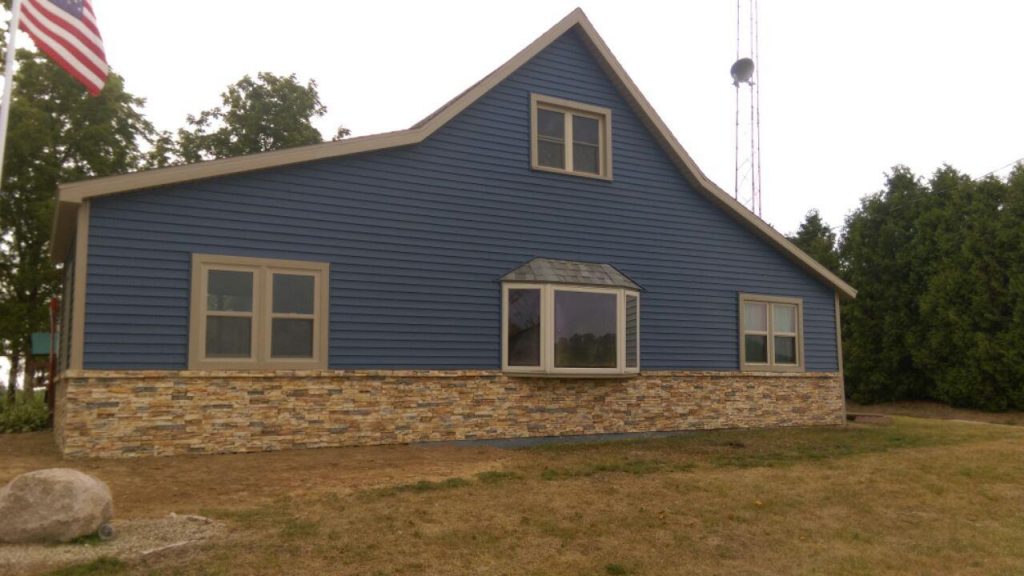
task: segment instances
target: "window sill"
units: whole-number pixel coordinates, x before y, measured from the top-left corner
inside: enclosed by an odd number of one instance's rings
[[[557,379],[628,379],[640,376],[640,371],[614,372],[595,372],[591,373],[569,372],[539,372],[508,370],[501,371],[506,376],[520,378]]]
[[[766,365],[741,365],[740,370],[741,372],[754,373],[760,372],[783,373],[800,373],[805,372],[805,368],[802,366],[788,366]]]
[[[613,178],[609,175],[596,174],[584,172],[573,171],[534,164],[531,167],[534,171],[558,174],[569,176],[573,176],[609,182],[613,182]]]

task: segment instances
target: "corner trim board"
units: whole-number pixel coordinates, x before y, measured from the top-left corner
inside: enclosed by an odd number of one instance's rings
[[[840,385],[842,389],[843,403],[843,422],[846,423],[846,411],[845,382],[843,352],[841,326],[841,313],[839,291],[834,292],[834,304],[837,354],[837,365]]]
[[[80,370],[84,368],[84,347],[86,304],[86,292],[90,202],[82,202],[77,212],[77,219],[75,249],[74,285],[73,287],[71,336],[69,344],[70,350],[69,369]]]

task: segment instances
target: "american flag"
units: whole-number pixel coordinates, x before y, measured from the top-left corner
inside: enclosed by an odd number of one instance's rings
[[[32,37],[36,46],[85,86],[94,97],[103,89],[108,73],[101,35],[96,25],[95,17],[89,0],[22,0],[20,27]]]

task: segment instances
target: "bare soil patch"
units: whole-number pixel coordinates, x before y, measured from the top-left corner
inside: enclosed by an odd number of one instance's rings
[[[0,544],[0,574],[28,574],[62,566],[92,562],[105,557],[116,558],[126,561],[154,558],[162,554],[180,553],[190,547],[223,535],[226,531],[226,525],[203,517],[193,516],[170,515],[162,518],[135,520],[117,520],[113,522],[117,537],[111,540],[102,541],[94,537],[85,538],[78,542],[55,545],[32,545],[26,544],[10,545]]]
[[[1024,412],[1020,411],[994,412],[986,412],[977,410],[956,408],[936,402],[918,401],[908,401],[863,405],[847,400],[847,412],[908,416],[912,417],[962,420],[1020,426],[1024,426]]]

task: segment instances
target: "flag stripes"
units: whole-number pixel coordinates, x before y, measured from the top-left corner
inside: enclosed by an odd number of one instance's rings
[[[23,0],[20,27],[32,37],[37,47],[86,87],[90,94],[95,96],[102,90],[109,70],[105,58],[102,39],[98,30],[89,0]]]

